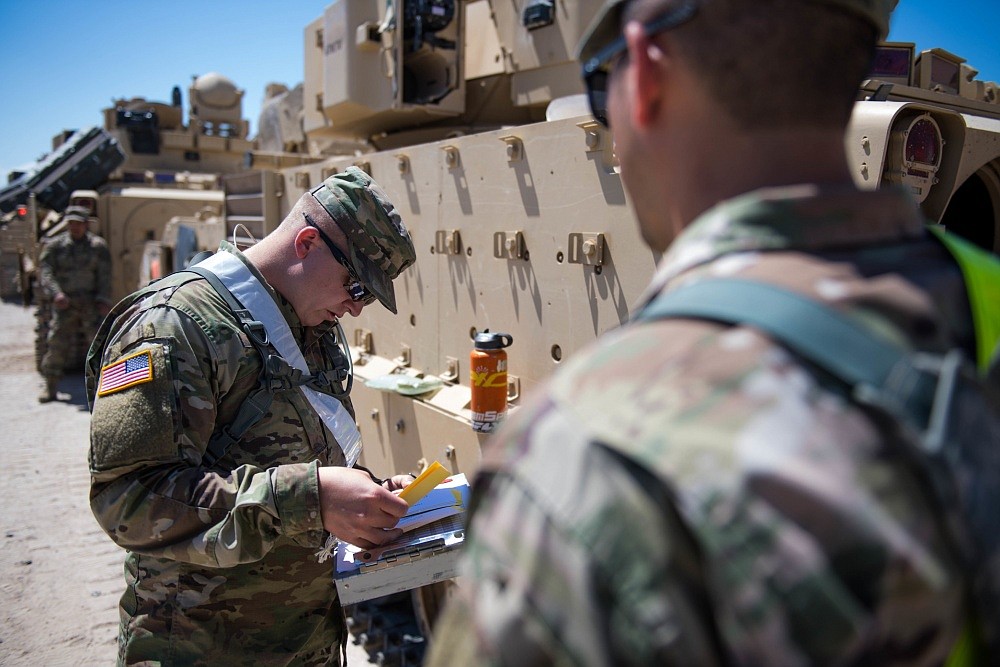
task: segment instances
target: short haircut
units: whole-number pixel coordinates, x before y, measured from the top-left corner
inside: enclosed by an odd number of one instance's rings
[[[336,222],[332,221],[329,213],[316,198],[307,191],[302,194],[279,226],[282,231],[293,234],[306,225],[304,214],[308,214],[338,246],[342,248],[346,247],[347,239],[343,231]]]
[[[754,129],[776,126],[844,127],[848,122],[860,84],[870,70],[877,36],[877,28],[860,17],[818,2],[803,0],[703,0],[695,19],[669,33],[681,56],[694,71],[702,75],[709,91],[740,127]],[[650,20],[672,4],[672,0],[633,0],[626,9],[625,20]]]

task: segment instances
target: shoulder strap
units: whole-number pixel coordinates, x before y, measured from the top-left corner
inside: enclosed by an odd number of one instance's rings
[[[259,350],[268,344],[267,333],[262,323],[253,319],[250,313],[213,272],[198,266],[193,265],[183,270],[198,275],[205,279],[226,302],[230,309],[240,320],[241,325],[255,347]]]
[[[644,308],[635,319],[648,320],[674,317],[703,319],[735,324],[748,324],[773,335],[796,352],[852,385],[861,382],[876,385],[882,384],[902,355],[896,346],[877,340],[845,317],[825,306],[799,294],[766,283],[737,279],[712,279],[697,282],[677,290],[661,293]],[[843,354],[843,348],[851,349],[851,355]]]
[[[266,331],[262,323],[253,319],[249,312],[213,272],[198,266],[191,265],[185,270],[203,277],[226,302],[232,312],[239,318],[241,326],[252,344],[260,355],[263,364],[258,387],[252,391],[242,403],[233,422],[219,429],[210,440],[202,463],[209,468],[220,460],[239,439],[255,424],[266,415],[273,401],[276,388],[266,378],[271,355],[267,349],[268,339]]]
[[[276,350],[272,351],[266,328],[263,323],[255,319],[252,314],[212,270],[202,266],[190,265],[185,271],[197,274],[206,280],[225,301],[229,308],[240,319],[240,324],[260,356],[262,365],[257,388],[245,398],[232,423],[219,429],[210,440],[203,460],[205,465],[212,466],[255,424],[267,414],[276,393],[298,387],[305,386],[343,401],[350,392],[352,381],[349,357],[341,353],[334,354],[333,368],[311,375],[293,366]],[[342,384],[346,378],[348,383],[346,390]],[[343,330],[339,329],[341,340],[343,339]]]
[[[204,465],[211,467],[229,451],[249,429],[267,414],[276,393],[300,386],[307,385],[341,400],[350,390],[350,383],[346,391],[341,388],[348,363],[338,360],[333,369],[313,375],[309,375],[290,365],[281,355],[270,350],[267,332],[262,322],[254,319],[252,315],[218,277],[215,273],[201,266],[190,265],[185,271],[194,273],[206,279],[214,289],[226,302],[232,312],[238,317],[242,328],[261,357],[262,367],[257,388],[250,393],[241,405],[233,422],[217,430],[210,440],[203,461]]]
[[[751,325],[771,335],[794,352],[844,383],[856,393],[864,393],[866,402],[878,404],[896,415],[902,413],[917,430],[926,429],[937,378],[916,367],[910,355],[899,346],[879,338],[846,316],[805,296],[765,283],[739,279],[712,279],[700,281],[676,290],[662,293],[653,299],[634,319],[644,321],[671,317],[704,319],[733,324]]]

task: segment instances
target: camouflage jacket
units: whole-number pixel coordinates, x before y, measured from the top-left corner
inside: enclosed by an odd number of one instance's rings
[[[339,446],[299,390],[279,392],[266,415],[211,469],[202,464],[207,445],[213,433],[232,422],[246,395],[257,387],[262,361],[223,299],[205,280],[192,273],[175,273],[119,303],[104,323],[88,358],[88,386],[95,387],[97,362],[108,376],[116,368],[133,374],[120,387],[94,395],[89,462],[92,480],[90,499],[95,517],[114,541],[126,550],[127,589],[120,602],[120,662],[160,664],[337,664],[343,619],[328,564],[319,564],[315,554],[326,538],[320,518],[317,466],[345,463]],[[311,371],[332,367],[331,334],[301,326],[290,304],[271,290],[299,343]],[[119,362],[130,357],[143,362],[137,369],[120,368]],[[239,256],[266,286],[259,273],[227,242],[222,248]]]
[[[572,358],[531,402],[517,410],[487,449],[474,487],[473,512],[462,563],[463,587],[439,625],[429,664],[683,665],[942,664],[966,619],[962,573],[944,537],[929,492],[864,412],[760,331],[697,320],[672,319],[624,326]],[[758,191],[723,203],[699,217],[670,247],[644,299],[708,276],[736,276],[769,282],[825,302],[912,348],[941,352],[958,344],[974,359],[974,333],[961,274],[946,250],[928,236],[913,201],[901,191],[861,192],[803,187]]]
[[[57,235],[46,243],[39,258],[39,282],[45,297],[52,298],[61,291],[69,297],[83,297],[110,304],[111,260],[105,240],[89,231],[81,241],[74,241],[68,231]]]

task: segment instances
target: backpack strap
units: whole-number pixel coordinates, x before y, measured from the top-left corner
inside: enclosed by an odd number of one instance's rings
[[[241,327],[260,356],[262,364],[258,385],[241,404],[233,421],[215,432],[210,440],[202,463],[209,467],[215,465],[246,432],[266,415],[274,399],[275,394],[302,386],[307,386],[341,400],[350,392],[352,379],[349,360],[338,354],[333,360],[334,368],[311,375],[291,366],[282,356],[271,351],[266,329],[232,293],[213,271],[191,264],[185,271],[194,273],[204,278],[223,299],[239,320]],[[348,383],[345,391],[342,384],[346,378]]]
[[[672,291],[659,293],[635,318],[641,321],[669,318],[689,318],[710,320],[731,324],[748,324],[773,335],[801,355],[852,385],[860,382],[882,384],[901,355],[895,346],[876,339],[833,310],[804,296],[763,282],[726,278],[699,281]],[[851,350],[850,356],[841,352],[845,347]]]
[[[879,405],[894,415],[903,415],[912,426],[921,431],[927,427],[938,378],[916,365],[910,355],[899,346],[879,338],[849,318],[824,305],[797,293],[762,282],[728,278],[703,280],[676,290],[660,293],[633,320],[644,321],[666,318],[691,318],[754,326],[775,338],[794,352],[851,388],[854,393],[863,395],[865,402]]]
[[[241,326],[250,341],[261,357],[263,364],[258,385],[242,403],[233,422],[220,429],[211,437],[203,459],[203,464],[208,467],[214,466],[251,427],[266,415],[274,398],[274,390],[269,382],[265,379],[270,354],[267,348],[269,342],[266,330],[261,322],[253,319],[250,313],[235,297],[213,272],[191,264],[185,271],[197,274],[206,280],[227,304],[240,321]]]

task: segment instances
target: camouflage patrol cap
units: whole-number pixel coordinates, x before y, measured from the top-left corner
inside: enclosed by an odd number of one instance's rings
[[[615,40],[621,33],[621,17],[624,9],[630,0],[606,0],[586,30],[577,50],[577,60],[585,62],[604,46]],[[879,40],[887,35],[889,27],[889,18],[899,0],[804,0],[825,5],[855,14],[867,20],[877,28]],[[706,0],[700,0],[697,4],[703,4]]]
[[[415,261],[415,251],[411,238],[394,206],[382,189],[363,170],[352,166],[345,171],[329,177],[319,186],[311,191],[312,196],[322,205],[346,236],[348,246],[346,255],[356,276],[381,303],[393,313],[397,312],[392,280]]]
[[[71,206],[66,208],[63,214],[63,219],[67,222],[75,221],[80,222],[89,222],[90,214],[89,210],[83,207],[77,206]]]

